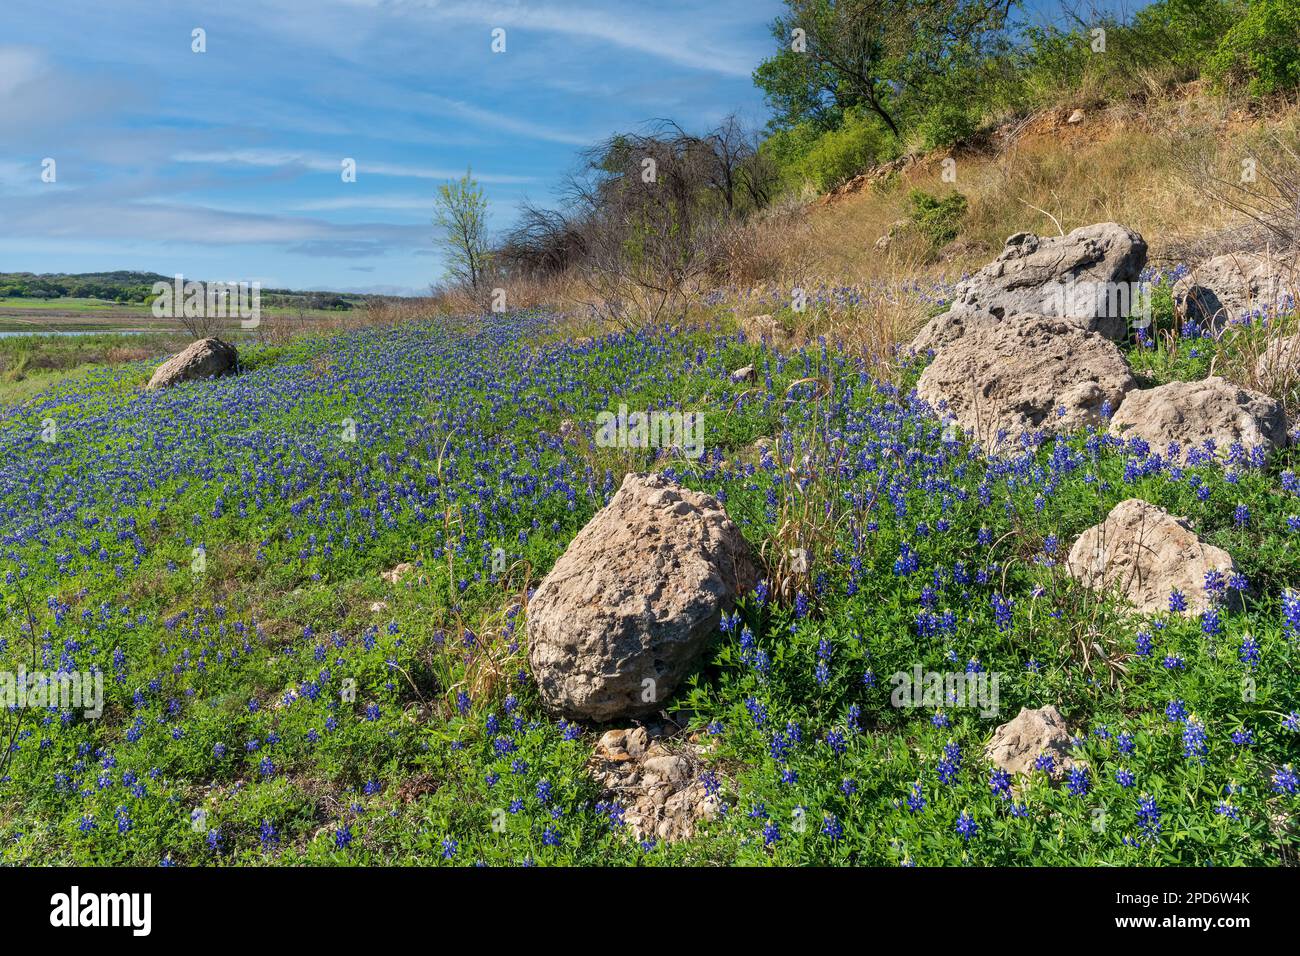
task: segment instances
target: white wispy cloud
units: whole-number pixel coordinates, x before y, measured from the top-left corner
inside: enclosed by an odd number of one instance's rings
[[[405,0],[396,4],[385,0],[335,0],[345,6],[372,8],[377,11],[404,14],[421,12],[429,18],[447,22],[469,22],[494,27],[527,29],[602,42],[694,69],[731,76],[749,76],[754,64],[754,51],[718,44],[718,30],[710,28],[707,8],[666,9],[662,4],[629,4],[617,12],[604,9],[543,4],[463,2],[455,0]]]
[[[296,211],[331,211],[351,209],[400,210],[431,210],[433,205],[432,194],[426,195],[346,196],[306,201],[289,207]]]
[[[353,156],[332,158],[320,155],[261,148],[245,148],[241,149],[181,151],[172,155],[172,160],[179,163],[218,165],[230,164],[272,168],[298,167],[316,171],[342,172],[344,158],[355,159],[358,176],[373,175],[386,177],[442,180],[457,179],[464,175],[465,170],[459,170],[370,161]],[[523,184],[535,182],[535,177],[522,175],[474,172],[474,178],[480,182],[492,184]]]

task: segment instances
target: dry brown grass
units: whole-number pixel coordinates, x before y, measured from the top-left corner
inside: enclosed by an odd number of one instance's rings
[[[1090,110],[1079,125],[1065,123],[1071,110],[1048,111],[1000,129],[984,150],[925,156],[894,177],[892,189],[865,189],[812,209],[811,251],[820,271],[851,281],[898,274],[899,263],[893,253],[898,243],[882,254],[873,244],[906,214],[906,193],[915,187],[940,196],[955,189],[967,198],[969,210],[958,241],[921,273],[947,275],[981,265],[999,251],[1007,236],[1025,230],[1051,235],[1099,221],[1117,221],[1136,229],[1149,241],[1154,261],[1167,260],[1188,237],[1220,234],[1240,224],[1240,215],[1212,197],[1185,170],[1188,155],[1208,156],[1212,162],[1235,167],[1242,141],[1265,130],[1296,125],[1299,110],[1285,103],[1261,117],[1196,90],[1184,90],[1178,95]],[[956,182],[943,181],[944,159],[955,160]],[[904,242],[903,252],[914,257],[924,251]]]
[[[710,279],[700,283],[685,321],[718,321],[720,310],[703,304],[708,280],[727,291],[720,314],[742,328],[756,315],[774,313],[772,298],[788,300],[792,289],[855,288],[858,294],[850,307],[833,300],[796,315],[784,310],[780,345],[801,345],[823,335],[872,359],[884,375],[892,374],[894,345],[907,340],[924,321],[930,306],[915,289],[957,280],[995,257],[1009,235],[1026,230],[1050,236],[1098,221],[1117,221],[1137,230],[1147,239],[1154,264],[1169,264],[1189,254],[1209,255],[1241,233],[1241,215],[1212,197],[1187,171],[1189,155],[1220,165],[1236,163],[1243,143],[1300,122],[1296,104],[1271,104],[1262,114],[1210,95],[1192,83],[1171,94],[1152,95],[1109,106],[1088,104],[1083,123],[1067,124],[1070,108],[1050,110],[1006,124],[966,151],[911,157],[877,176],[866,174],[834,197],[794,196],[726,232],[717,250]],[[545,279],[502,281],[506,309],[548,308],[568,318],[549,338],[585,338],[610,329],[591,287],[578,274]],[[478,316],[492,307],[490,290],[475,296],[463,290],[445,290],[426,298],[376,303],[363,314],[339,319],[345,326],[395,324],[413,320]],[[956,241],[937,251],[912,230],[895,228],[908,216],[908,193],[915,188],[940,196],[955,189],[966,197],[969,208]],[[955,160],[956,182],[943,179],[946,159]],[[893,232],[893,239],[882,249],[876,240]]]

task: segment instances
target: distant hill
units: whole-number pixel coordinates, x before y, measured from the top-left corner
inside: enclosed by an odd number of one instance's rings
[[[158,282],[172,283],[174,277],[154,273],[121,270],[109,272],[74,274],[55,273],[39,274],[25,272],[7,273],[0,272],[0,298],[60,299],[65,298],[91,298],[123,303],[146,303],[152,300],[154,284]],[[382,300],[390,297],[381,295],[263,288],[261,292],[261,303],[266,306],[345,311],[362,305],[371,300]]]

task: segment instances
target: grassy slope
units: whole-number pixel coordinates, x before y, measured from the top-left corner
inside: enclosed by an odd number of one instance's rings
[[[143,397],[144,365],[98,370],[48,393],[1,429],[5,601],[11,612],[2,652],[9,666],[103,668],[109,701],[102,721],[28,713],[0,794],[0,832],[7,862],[571,862],[1136,863],[1275,862],[1290,858],[1296,797],[1272,782],[1300,740],[1281,721],[1298,707],[1295,635],[1283,633],[1282,585],[1300,578],[1299,537],[1285,525],[1300,503],[1280,482],[1286,456],[1268,467],[1125,473],[1126,455],[1083,438],[1028,458],[992,464],[950,443],[890,385],[873,385],[856,359],[830,351],[778,357],[712,332],[608,336],[580,346],[554,341],[548,316],[493,317],[461,334],[425,324],[323,337],[251,353],[246,375]],[[730,812],[690,845],[641,847],[615,825],[581,770],[595,737],[545,718],[525,677],[519,600],[628,471],[656,466],[720,495],[753,542],[810,547],[811,571],[794,582],[804,602],[748,601],[678,705],[715,741],[713,770]],[[1236,554],[1253,585],[1246,612],[1223,615],[1222,633],[1206,637],[1198,620],[1129,621],[1064,582],[1060,550],[1118,500],[1137,493],[1190,518],[1206,537]],[[1061,704],[1090,768],[1086,794],[1036,780],[1013,798],[994,791],[978,752],[998,720],[1047,700]],[[699,463],[562,443],[555,434],[563,417],[585,422],[616,404],[705,410],[711,454]],[[975,666],[1002,674],[1000,716],[891,708],[889,675],[917,663],[938,672]],[[1207,753],[1184,756],[1183,724],[1166,718],[1173,700],[1205,725]],[[741,464],[737,450],[761,435],[783,435],[781,461]],[[729,383],[727,370],[754,360],[764,372],[753,389]],[[1142,795],[1157,800],[1161,829],[1145,836],[1137,815]],[[420,572],[393,588],[378,573],[406,559]],[[53,447],[33,437],[47,416],[63,427]],[[833,384],[828,398],[794,382],[810,377]],[[495,546],[508,550],[508,573],[490,572]],[[1241,659],[1247,634],[1259,643],[1259,662]],[[963,812],[979,827],[969,840],[955,829]],[[341,441],[343,418],[357,422],[358,442]],[[13,624],[31,610],[36,643]],[[1141,630],[1154,636],[1151,656],[1136,654]],[[1238,502],[1251,509],[1246,526],[1233,522]]]
[[[855,193],[776,227],[766,240],[773,294],[732,299],[740,314],[771,311],[811,346],[784,359],[711,331],[606,336],[578,345],[548,316],[493,317],[455,331],[416,323],[245,349],[246,375],[149,398],[135,393],[149,366],[88,356],[5,388],[29,401],[0,424],[3,600],[15,617],[0,633],[6,665],[103,667],[111,703],[100,722],[42,714],[21,725],[0,796],[0,833],[7,862],[448,862],[1001,864],[1294,862],[1296,797],[1283,767],[1298,760],[1297,617],[1283,590],[1300,579],[1294,451],[1256,467],[1164,469],[1084,437],[1015,461],[990,463],[951,443],[902,399],[917,370],[906,365],[863,366],[938,309],[952,277],[987,260],[1011,231],[1056,228],[1026,202],[1055,214],[1066,229],[1103,218],[1136,225],[1160,253],[1168,236],[1227,224],[1175,174],[1175,127],[1220,150],[1257,127],[1195,102],[1166,104],[1142,125],[1092,117],[1080,131],[1041,120],[1008,154],[958,156],[958,184],[972,206],[960,240],[938,260],[905,239],[881,255],[873,243],[902,214],[908,185],[943,192],[935,157],[890,189]],[[547,720],[523,675],[521,600],[629,469],[670,468],[685,483],[721,494],[750,539],[773,553],[810,545],[811,572],[794,583],[808,603],[750,600],[676,702],[707,741],[728,814],[689,845],[642,847],[615,825],[582,771],[595,735]],[[1245,607],[1213,623],[1163,616],[1140,622],[1068,585],[1059,566],[1064,549],[1117,501],[1137,494],[1189,518],[1205,538],[1232,551],[1251,583]],[[979,751],[998,721],[1045,701],[1058,703],[1077,732],[1089,780],[1051,789],[1040,776],[1013,796],[995,791]],[[705,410],[710,457],[699,463],[562,443],[555,434],[564,417],[584,422],[619,404]],[[979,668],[1001,674],[1001,715],[890,707],[890,674],[918,663],[933,671]],[[1129,358],[1149,383],[1247,368],[1261,333],[1243,329],[1219,343],[1179,338],[1163,303],[1164,334]],[[786,435],[779,461],[761,463],[737,451],[760,435]],[[751,391],[728,381],[727,370],[754,360],[764,373]],[[420,572],[394,587],[378,574],[404,560]],[[794,284],[813,291],[810,311],[787,308]],[[833,383],[828,399],[790,384],[806,377]],[[35,439],[46,417],[63,429],[54,447]],[[700,319],[733,327],[729,308],[702,308]],[[848,347],[823,353],[809,337],[821,332]],[[489,556],[507,548],[511,570],[494,576]],[[1156,801],[1159,831],[1139,814],[1144,797]],[[31,604],[36,647],[16,622]],[[359,442],[341,442],[343,418],[358,422]],[[968,840],[956,828],[964,812],[978,828]],[[1175,701],[1194,721],[1168,719]],[[900,295],[897,275],[920,280]]]
[[[1250,115],[1190,90],[1176,98],[1118,105],[1088,111],[1081,125],[1066,124],[1070,109],[1047,112],[1000,130],[986,142],[959,152],[931,154],[884,182],[853,184],[842,193],[812,204],[806,222],[795,227],[780,219],[773,225],[775,251],[764,249],[773,263],[768,280],[782,286],[813,281],[836,285],[894,281],[898,278],[953,279],[995,257],[1007,236],[1026,229],[1048,235],[1099,221],[1116,220],[1140,231],[1150,242],[1153,263],[1169,265],[1186,241],[1238,224],[1229,212],[1205,194],[1194,168],[1201,157],[1227,176],[1237,169],[1242,151],[1277,130],[1296,132],[1300,115],[1294,107],[1276,106],[1263,116]],[[905,234],[883,254],[874,243],[908,214],[907,192],[914,187],[940,196],[955,190],[966,196],[970,209],[956,241],[936,255],[919,239]],[[956,181],[945,182],[943,161],[955,160]]]

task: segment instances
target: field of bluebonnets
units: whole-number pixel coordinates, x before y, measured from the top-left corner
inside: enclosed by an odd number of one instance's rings
[[[740,334],[721,305],[707,324],[568,340],[561,317],[543,311],[373,329],[244,350],[240,375],[142,393],[151,362],[89,372],[8,411],[0,427],[0,663],[6,671],[102,671],[107,702],[98,720],[73,710],[13,708],[4,713],[0,830],[3,861],[24,864],[754,864],[1294,864],[1300,803],[1300,593],[1300,486],[1294,451],[1265,460],[1232,449],[1181,468],[1155,450],[1093,434],[1022,442],[1018,452],[992,459],[949,434],[910,391],[925,358],[898,361],[891,375],[826,341],[780,354]],[[684,844],[639,842],[584,769],[599,731],[550,719],[537,703],[523,645],[526,595],[629,470],[653,469],[718,496],[754,546],[806,545],[810,564],[785,595],[769,581],[724,621],[705,667],[669,706],[710,744],[703,781],[726,811]],[[1241,574],[1206,584],[1222,601],[1206,615],[1137,618],[1071,583],[1060,566],[1075,536],[1134,495],[1192,520],[1203,538],[1233,553]],[[1059,787],[1041,770],[1019,786],[986,762],[981,750],[996,724],[1042,703],[1055,703],[1075,730],[1076,768]],[[706,455],[594,447],[595,414],[619,406],[704,412]],[[1218,340],[1166,324],[1129,346],[1132,365],[1150,381],[1205,376],[1212,361],[1267,330],[1247,320]],[[1000,713],[890,706],[890,675],[920,665],[929,671],[982,670],[1001,674]],[[394,585],[379,575],[401,561],[417,570]],[[728,372],[754,362],[757,382],[733,383]],[[587,434],[572,442],[560,436],[566,418]],[[769,454],[748,451],[764,435],[778,440]]]

